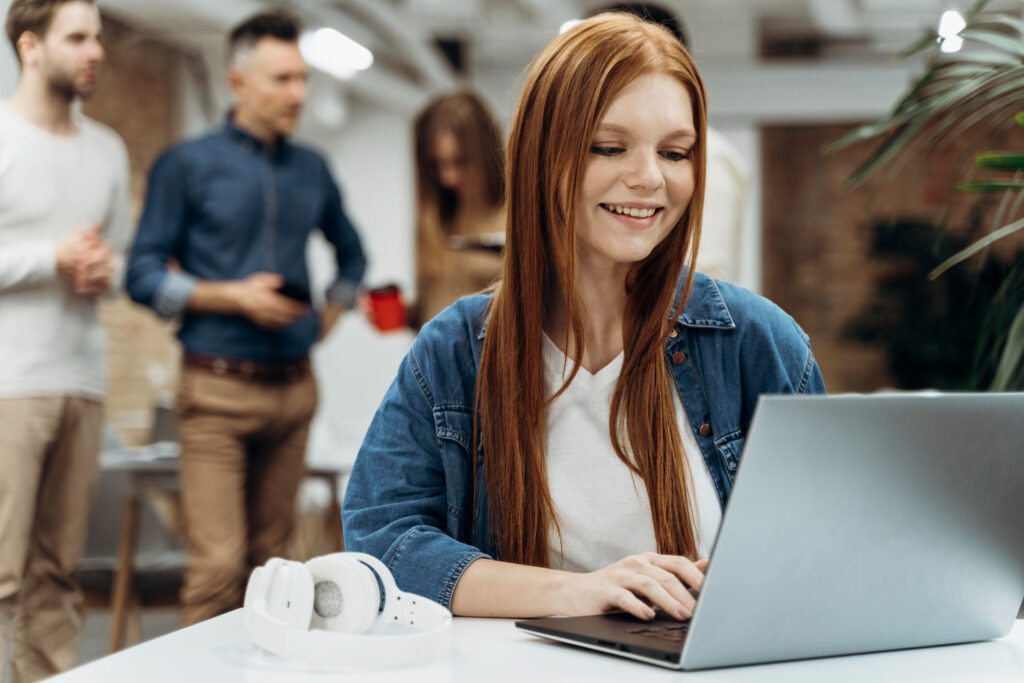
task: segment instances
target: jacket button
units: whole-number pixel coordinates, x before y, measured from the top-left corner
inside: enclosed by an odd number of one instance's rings
[[[674,352],[671,357],[673,364],[679,365],[685,362],[687,357],[685,353],[681,352]]]
[[[674,328],[672,328],[668,334],[669,338],[674,338],[678,337],[678,330]]]
[[[710,424],[706,423],[700,426],[699,432],[702,437],[709,437],[712,433],[712,429]]]

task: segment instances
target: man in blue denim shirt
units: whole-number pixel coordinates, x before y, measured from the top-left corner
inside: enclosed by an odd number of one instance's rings
[[[352,307],[366,264],[357,234],[342,208],[339,191],[322,156],[285,139],[295,128],[306,96],[308,69],[297,46],[298,24],[287,14],[271,13],[253,16],[230,35],[231,83],[237,104],[221,130],[171,148],[152,169],[146,205],[128,265],[127,288],[132,298],[168,318],[181,317],[180,337],[185,353],[177,403],[185,522],[190,562],[182,594],[182,623],[191,624],[239,606],[248,568],[287,553],[296,491],[303,472],[306,441],[318,394],[307,356],[313,343],[330,331],[342,312]],[[338,273],[319,315],[312,305],[305,253],[307,238],[318,227],[336,250]]]
[[[489,505],[482,457],[478,460],[476,507],[472,500],[471,447],[473,440],[473,407],[479,361],[485,335],[489,294],[463,298],[424,327],[399,369],[364,439],[344,498],[343,513],[346,549],[374,554],[389,566],[400,588],[450,606],[455,587],[468,565],[479,558],[499,558],[489,531]],[[721,505],[725,507],[759,395],[824,393],[826,387],[804,331],[776,305],[744,289],[696,273],[690,298],[665,341],[664,355]]]

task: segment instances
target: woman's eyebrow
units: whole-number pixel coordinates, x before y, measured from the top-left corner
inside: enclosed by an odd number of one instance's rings
[[[602,123],[597,127],[597,131],[615,133],[625,135],[631,134],[632,130],[626,127],[611,123]],[[691,128],[684,128],[672,132],[666,135],[663,139],[681,138],[687,138],[695,140],[697,136],[696,131]]]

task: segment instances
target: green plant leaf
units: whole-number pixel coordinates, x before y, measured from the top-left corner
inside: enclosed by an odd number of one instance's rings
[[[1014,16],[1006,14],[993,14],[985,17],[979,24],[990,25],[992,24],[1005,26],[1019,34],[1024,34],[1024,20]]]
[[[1019,170],[1024,169],[1024,153],[1004,152],[983,152],[975,156],[975,165],[980,169],[1007,170]]]
[[[1024,111],[1020,111],[1014,115],[1014,119],[1018,126],[1024,127]]]
[[[963,182],[956,185],[956,190],[962,192],[1004,192],[1010,190],[1020,190],[1024,189],[1024,180],[1007,180],[994,179],[992,180],[983,180]]]
[[[1019,230],[1024,227],[1024,219],[1019,219],[979,239],[966,248],[955,254],[938,266],[929,274],[929,278],[934,279],[953,266],[965,260],[1002,238]]]
[[[963,15],[966,22],[969,24],[974,18],[978,14],[992,1],[990,0],[977,0]]]
[[[972,28],[968,27],[958,34],[965,40],[973,40],[986,43],[1009,54],[1024,58],[1024,43],[1017,38],[1013,38],[1002,33],[978,28]]]
[[[1018,311],[1009,329],[1006,340],[990,390],[995,391],[1006,391],[1020,386],[1020,378],[1015,376],[1020,375],[1021,361],[1024,356],[1024,304]]]

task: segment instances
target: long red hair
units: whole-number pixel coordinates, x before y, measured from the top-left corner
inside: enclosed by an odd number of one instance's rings
[[[665,357],[665,338],[671,328],[670,313],[689,298],[704,196],[706,113],[704,84],[684,47],[662,27],[622,14],[603,14],[580,23],[551,42],[530,65],[510,130],[507,158],[506,202],[507,232],[503,279],[492,298],[478,375],[474,459],[482,451],[490,509],[489,529],[501,560],[547,567],[549,533],[558,524],[546,477],[544,433],[545,393],[542,353],[542,327],[554,296],[564,297],[568,328],[575,340],[569,383],[575,377],[584,349],[584,310],[576,287],[576,204],[595,132],[613,98],[641,74],[662,73],[677,78],[689,93],[698,137],[691,153],[696,185],[688,208],[672,231],[629,275],[623,334],[624,362],[611,404],[610,438],[617,455],[646,485],[659,552],[695,557],[696,547],[689,476],[673,404],[674,383]],[[689,267],[683,298],[677,302],[673,296],[687,260]]]

